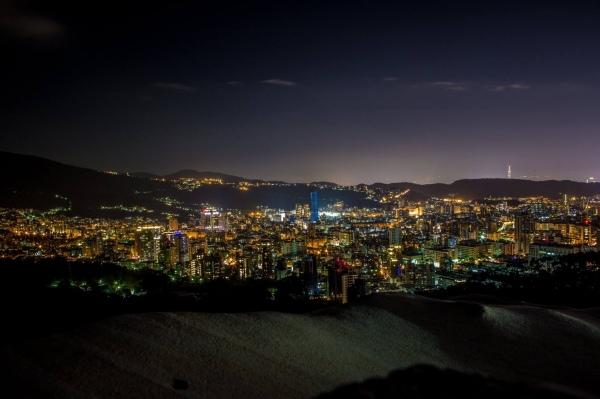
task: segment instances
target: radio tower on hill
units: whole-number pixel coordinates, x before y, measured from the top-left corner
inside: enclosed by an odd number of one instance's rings
[[[511,179],[511,169],[509,164],[508,169],[508,179]]]

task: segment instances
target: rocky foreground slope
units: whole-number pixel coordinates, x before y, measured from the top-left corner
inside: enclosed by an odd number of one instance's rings
[[[554,309],[525,305],[476,300],[465,298],[455,301],[442,301],[400,294],[373,296],[363,303],[301,315],[274,313],[224,314],[152,313],[121,316],[95,323],[80,329],[0,351],[0,362],[5,370],[0,375],[0,390],[4,397],[95,397],[159,398],[182,397],[214,398],[231,397],[258,398],[310,398],[348,383],[388,374],[391,370],[416,364],[428,364],[470,373],[474,372],[509,381],[522,381],[533,384],[544,382],[569,386],[596,394],[600,393],[600,379],[596,378],[600,365],[600,309],[577,310],[568,308]]]

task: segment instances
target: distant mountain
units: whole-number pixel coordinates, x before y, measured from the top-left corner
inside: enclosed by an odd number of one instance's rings
[[[492,197],[521,197],[542,196],[550,198],[557,198],[564,194],[579,196],[591,196],[600,194],[600,182],[590,183],[577,182],[566,180],[531,181],[527,180],[497,178],[499,179],[461,179],[450,184],[438,183],[421,185],[407,182],[395,183],[388,183],[360,184],[356,186],[367,188],[387,188],[410,189],[405,198],[412,201],[421,201],[433,197],[446,198],[452,195],[457,198],[468,200],[480,199]],[[195,170],[187,169],[172,174],[161,176],[141,172],[129,174],[134,176],[151,178],[156,177],[162,177],[168,180],[183,178],[205,179],[209,178],[221,180],[225,183],[247,182],[258,183],[264,182],[264,180],[251,179],[215,172],[200,172]],[[328,187],[337,186],[335,182],[319,181],[306,184]],[[271,183],[284,183],[279,180]]]
[[[128,173],[128,175],[136,177],[151,179],[154,178],[160,178],[161,176],[156,174],[144,172],[135,172],[131,173]]]
[[[207,171],[201,172],[194,170],[189,169],[185,169],[174,173],[162,176],[164,178],[170,180],[178,179],[183,178],[206,179],[219,179],[226,183],[231,183],[251,181],[248,179],[236,176],[220,173]]]
[[[312,185],[323,186],[337,186],[337,184],[332,182],[322,181],[317,181],[319,182],[314,182],[308,183]]]
[[[297,203],[305,204],[309,202],[310,189],[306,184],[272,185],[253,186],[243,191],[233,185],[203,185],[191,191],[180,190],[170,182],[129,176],[122,174],[117,175],[68,165],[38,157],[0,152],[0,207],[31,208],[42,210],[71,207],[69,214],[78,216],[116,218],[131,216],[161,218],[172,213],[186,215],[207,204],[227,209],[254,209],[260,205],[283,209],[293,209]],[[517,197],[540,196],[558,198],[565,193],[571,196],[592,196],[600,193],[600,183],[582,183],[570,181],[532,181],[513,179],[474,179],[470,180],[459,180],[451,184],[437,184],[421,185],[410,183],[372,184],[370,188],[383,187],[410,189],[405,198],[412,201],[424,200],[432,197],[445,198],[452,194],[464,200],[482,199],[492,197]],[[340,201],[351,207],[370,207],[379,206],[376,202],[366,199],[364,192],[337,189],[327,182],[319,182],[319,202],[321,206]],[[224,182],[262,182],[214,172],[182,171],[165,177],[219,178]],[[153,212],[139,211],[140,206]],[[177,200],[181,205],[173,204],[170,199]]]
[[[122,174],[117,175],[68,165],[38,157],[4,152],[0,152],[0,207],[24,209],[31,208],[45,211],[54,208],[67,208],[72,204],[72,210],[67,214],[90,217],[120,218],[130,216],[138,216],[154,218],[162,218],[169,214],[187,215],[207,204],[228,209],[254,209],[260,205],[285,209],[293,209],[297,203],[308,203],[310,191],[304,184],[284,186],[272,185],[253,187],[246,191],[242,191],[232,185],[204,185],[191,191],[179,190],[170,182],[129,176]],[[372,207],[377,203],[366,199],[363,193],[325,188],[319,190],[319,200],[322,205],[342,200],[347,206]],[[194,171],[197,178],[220,178],[225,182],[254,181],[219,173]],[[123,208],[143,207],[154,212],[132,212],[120,209],[105,209],[106,207]],[[174,199],[190,210],[183,210],[176,205],[167,205],[167,198]],[[181,176],[195,176],[183,172]]]
[[[438,183],[434,184],[420,185],[412,183],[375,183],[369,187],[380,188],[388,187],[402,189],[407,189],[427,197],[445,198],[453,195],[457,198],[467,200],[480,199],[492,197],[523,197],[542,196],[555,199],[564,194],[571,196],[589,196],[600,195],[600,183],[587,183],[562,180],[535,181],[515,179],[462,179],[449,184]]]
[[[152,173],[142,172],[131,172],[127,174],[131,176],[150,179],[155,178],[163,178],[167,180],[175,180],[183,178],[189,178],[201,180],[204,179],[219,179],[225,183],[252,182],[263,182],[263,180],[249,179],[237,176],[216,172],[205,171],[201,172],[190,169],[185,169],[177,172],[165,175],[160,175]]]
[[[96,210],[103,206],[115,206],[122,205],[126,207],[141,206],[156,210],[169,210],[167,206],[140,193],[160,193],[162,197],[179,190],[164,182],[135,178],[124,175],[116,175],[68,165],[38,157],[4,152],[0,152],[0,207],[31,208],[46,210],[56,207],[66,208],[71,203],[73,213],[79,215],[97,214]],[[111,215],[108,211],[104,215]]]

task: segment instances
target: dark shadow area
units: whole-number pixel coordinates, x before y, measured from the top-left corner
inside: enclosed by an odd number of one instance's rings
[[[292,277],[277,281],[268,279],[236,281],[222,279],[199,283],[192,283],[184,279],[175,280],[162,271],[147,269],[131,270],[110,263],[88,262],[69,262],[63,259],[41,260],[21,260],[1,259],[0,264],[6,282],[0,293],[0,299],[5,305],[3,321],[11,328],[2,329],[1,347],[16,345],[51,335],[67,331],[110,317],[126,314],[153,312],[205,312],[228,313],[266,311],[293,313],[303,313],[317,310],[331,305],[331,303],[307,298],[301,279]]]
[[[320,395],[318,399],[356,398],[385,399],[399,398],[406,399],[475,398],[526,398],[530,399],[539,398],[592,398],[592,395],[571,388],[553,384],[543,384],[536,386],[531,386],[521,383],[511,383],[475,374],[468,374],[448,369],[444,370],[431,366],[420,365],[391,372],[387,378],[370,379],[360,383],[349,384],[339,387],[331,392]]]
[[[445,288],[419,292],[420,294],[437,299],[460,299],[466,296],[482,296],[502,298],[510,302],[514,301],[553,306],[564,306],[580,308],[600,307],[600,252],[587,252],[569,255],[556,259],[537,259],[521,268],[509,267],[484,270],[473,276],[464,284],[459,284]]]

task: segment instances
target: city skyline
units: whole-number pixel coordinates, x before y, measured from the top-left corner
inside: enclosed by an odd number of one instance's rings
[[[322,4],[309,2],[277,4],[267,2],[203,4],[177,2],[158,8],[105,4],[92,15],[87,8],[37,2],[13,3],[0,23],[2,44],[13,62],[3,65],[2,150],[45,157],[69,164],[103,170],[165,174],[184,169],[206,170],[259,179],[304,182],[324,180],[345,184],[403,181],[424,183],[447,182],[462,178],[505,177],[508,164],[514,177],[584,180],[600,175],[594,144],[599,126],[600,83],[597,73],[600,57],[593,49],[600,35],[598,3],[590,2],[497,2],[492,5],[475,2],[404,2],[400,4],[347,2]],[[565,149],[573,150],[574,156],[564,156]]]

